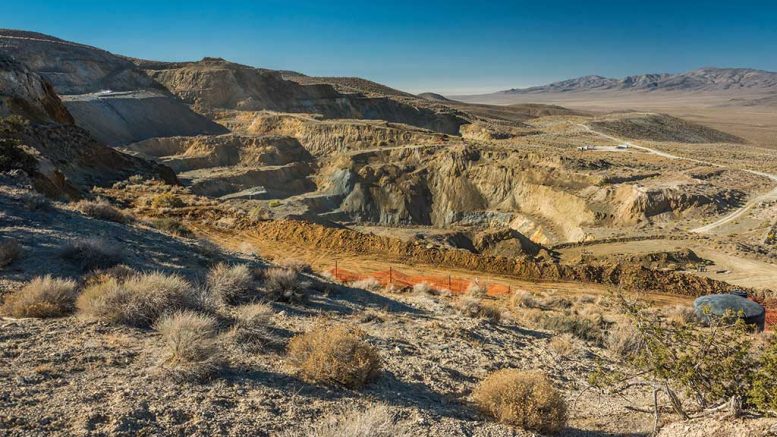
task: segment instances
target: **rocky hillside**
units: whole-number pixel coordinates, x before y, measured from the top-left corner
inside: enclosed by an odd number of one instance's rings
[[[467,122],[457,111],[444,107],[437,110],[413,105],[384,96],[372,97],[357,93],[342,94],[329,84],[302,85],[290,80],[285,80],[280,72],[259,69],[233,63],[218,58],[206,58],[201,61],[188,63],[161,63],[141,62],[140,65],[147,69],[149,75],[164,85],[183,100],[203,112],[221,109],[256,110],[302,113],[315,113],[330,119],[375,119],[407,124],[449,134],[459,134],[459,127]]]
[[[29,169],[39,189],[54,196],[67,195],[78,198],[80,192],[91,187],[110,184],[137,174],[162,178],[170,182],[176,182],[175,175],[167,168],[120,153],[98,142],[85,130],[73,124],[73,118],[47,81],[18,62],[5,58],[0,61],[0,117],[0,132],[5,143],[19,144],[34,156],[36,170]]]
[[[225,129],[191,110],[129,60],[97,48],[62,40],[39,33],[10,30],[0,30],[0,55],[15,59],[43,77],[61,97],[77,125],[87,130],[100,141],[112,145],[124,144],[152,137],[180,135],[213,134],[226,133]]]

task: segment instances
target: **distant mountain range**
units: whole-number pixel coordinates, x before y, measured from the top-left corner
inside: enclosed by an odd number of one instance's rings
[[[616,79],[593,75],[551,83],[547,85],[521,89],[513,89],[502,91],[496,94],[525,94],[562,93],[596,91],[691,91],[696,92],[719,91],[756,91],[760,90],[769,91],[777,91],[777,73],[754,69],[738,68],[702,68],[690,72],[675,74],[660,73],[629,76],[621,79]]]

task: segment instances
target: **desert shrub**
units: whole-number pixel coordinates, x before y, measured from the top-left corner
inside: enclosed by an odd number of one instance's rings
[[[695,313],[693,308],[685,305],[677,305],[670,307],[665,310],[666,317],[668,321],[678,324],[684,324],[694,322],[696,319]]]
[[[311,426],[301,430],[292,431],[279,435],[283,437],[395,437],[411,437],[418,434],[412,431],[411,423],[398,419],[386,405],[375,405],[363,410],[354,408],[341,413],[326,417]]]
[[[112,278],[122,282],[132,276],[133,276],[139,273],[128,265],[120,264],[104,269],[95,270],[84,276],[83,281],[84,286],[87,287],[105,282]]]
[[[274,313],[273,309],[269,305],[258,303],[239,307],[236,312],[235,321],[230,331],[230,336],[239,347],[249,350],[258,350],[267,344],[273,341],[271,326],[272,317]]]
[[[37,169],[37,161],[35,157],[29,153],[23,148],[18,140],[10,138],[0,138],[0,172],[15,170],[22,170],[31,176]]]
[[[645,345],[644,340],[632,323],[632,321],[627,319],[618,322],[611,325],[608,331],[605,342],[605,346],[617,356],[628,360],[640,352]]]
[[[457,303],[458,308],[463,315],[474,318],[479,318],[488,320],[494,323],[498,323],[501,318],[501,311],[495,306],[483,304],[481,300],[473,297],[463,296]]]
[[[268,209],[261,206],[256,206],[246,213],[248,219],[253,222],[257,222],[261,221],[268,220],[272,217],[272,213]]]
[[[413,286],[413,292],[421,294],[431,294],[435,293],[435,290],[429,283],[425,282],[421,282],[416,284]]]
[[[244,265],[237,265],[231,266],[221,263],[212,268],[208,273],[207,278],[207,282],[208,290],[218,302],[225,304],[236,304],[250,300],[255,294],[254,278],[252,273],[248,266]]]
[[[41,277],[36,277],[17,291],[7,296],[0,310],[4,314],[14,317],[29,317],[44,318],[65,316],[73,311],[77,292],[77,285],[73,280],[55,278],[48,275]]]
[[[85,238],[76,240],[69,242],[62,247],[59,255],[64,259],[79,267],[83,272],[111,267],[121,262],[124,257],[121,248],[105,239],[95,238]]]
[[[300,302],[304,300],[306,290],[311,286],[310,282],[305,280],[300,273],[292,269],[281,267],[270,267],[264,273],[264,289],[268,297],[273,300],[291,302]]]
[[[169,218],[160,218],[154,219],[149,222],[151,226],[157,229],[170,234],[183,237],[192,237],[193,235],[191,231],[179,220],[173,218]]]
[[[223,360],[221,352],[216,340],[217,326],[216,321],[213,317],[189,311],[182,311],[162,317],[155,325],[155,329],[159,332],[164,342],[164,349],[159,365],[166,373],[178,380],[201,381],[215,374],[223,366]]]
[[[557,335],[552,338],[549,343],[550,348],[557,354],[561,356],[566,356],[572,354],[575,350],[574,338],[571,334],[565,333],[566,334]]]
[[[282,261],[277,264],[279,266],[287,269],[292,270],[297,273],[312,273],[313,271],[311,265],[303,261],[296,259],[290,258]]]
[[[568,309],[573,306],[573,302],[567,298],[554,295],[550,295],[542,300],[542,304],[545,308],[552,309],[560,309],[558,310]]]
[[[365,333],[357,327],[341,324],[328,325],[322,322],[318,322],[308,332],[294,337],[290,342],[288,348],[288,356],[290,363],[296,367],[305,381],[338,385],[357,390],[379,374],[381,366],[381,360],[376,348],[367,343]]]
[[[77,301],[77,307],[81,315],[113,323],[145,328],[151,326],[161,316],[180,310],[196,308],[200,305],[199,295],[192,285],[178,275],[169,275],[161,273],[147,273],[133,276],[123,281],[111,278],[103,282],[87,287]]]
[[[151,200],[151,206],[154,208],[179,208],[185,206],[184,202],[176,195],[172,193],[161,193],[154,196]]]
[[[382,286],[380,282],[374,277],[370,277],[365,279],[364,279],[350,283],[350,287],[351,286],[355,288],[363,289],[375,292],[380,290]]]
[[[603,331],[604,325],[603,321],[598,321],[570,314],[558,313],[546,313],[538,319],[537,323],[539,328],[560,333],[568,333],[582,340],[589,341],[601,346],[604,340],[604,333]]]
[[[545,305],[537,299],[535,295],[529,292],[521,290],[517,290],[512,294],[510,304],[515,308],[519,307],[533,309],[546,309]]]
[[[267,203],[270,208],[276,208],[282,205],[282,203],[280,200],[274,199]]]
[[[582,294],[584,295],[579,295],[576,299],[578,303],[583,304],[593,304],[598,302],[599,298],[597,296],[586,294]]]
[[[21,246],[16,240],[12,239],[8,239],[0,242],[0,268],[4,267],[12,263],[21,256],[23,251]]]
[[[45,211],[51,209],[51,203],[49,199],[42,195],[36,192],[25,192],[20,198],[20,200],[24,206],[28,211]]]
[[[548,378],[539,371],[523,371],[515,369],[502,369],[491,374],[478,385],[472,396],[474,402],[481,411],[494,418],[499,422],[543,433],[557,433],[565,427],[567,416],[567,409],[565,401],[561,395],[551,384]]]
[[[96,200],[81,200],[74,205],[75,209],[88,216],[99,219],[120,223],[124,223],[127,221],[127,217],[120,211],[114,207],[106,200],[99,198]]]
[[[764,412],[773,412],[777,411],[777,342],[772,341],[759,356],[757,362],[756,369],[752,377],[752,385],[747,394],[749,402],[758,409]]]
[[[473,297],[481,298],[486,296],[487,292],[486,287],[482,285],[477,281],[471,281],[465,291],[466,295]]]

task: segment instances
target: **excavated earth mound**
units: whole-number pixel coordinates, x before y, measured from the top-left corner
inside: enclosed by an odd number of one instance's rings
[[[731,143],[740,144],[745,143],[744,139],[720,131],[664,114],[649,114],[637,113],[627,115],[619,114],[617,118],[606,118],[589,122],[590,126],[596,130],[615,136],[641,140],[692,143]]]

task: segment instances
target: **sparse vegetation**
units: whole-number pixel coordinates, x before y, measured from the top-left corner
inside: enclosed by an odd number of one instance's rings
[[[158,209],[163,208],[179,208],[185,206],[185,204],[180,198],[180,197],[172,193],[166,192],[168,193],[161,193],[154,196],[151,200],[151,206]]]
[[[306,291],[311,285],[309,281],[305,280],[299,272],[293,269],[282,267],[270,267],[264,273],[264,282],[263,286],[268,298],[272,300],[292,302],[300,302],[304,300]]]
[[[150,327],[159,317],[176,311],[198,307],[200,297],[192,285],[179,276],[160,273],[147,273],[133,276],[125,280],[110,278],[104,282],[87,287],[77,301],[77,307],[80,314],[86,317],[98,319],[111,323],[123,324],[138,327]]]
[[[381,360],[376,348],[366,342],[366,334],[359,328],[344,324],[333,324],[329,325],[319,321],[307,332],[294,337],[288,345],[288,356],[290,363],[296,367],[303,379],[312,382],[339,385],[353,389],[360,388],[380,374]]]
[[[434,289],[429,283],[425,282],[421,282],[416,284],[413,286],[413,291],[414,293],[423,294],[432,294],[436,291]]]
[[[48,275],[35,278],[17,291],[6,296],[4,303],[0,308],[0,313],[15,317],[30,317],[41,318],[60,317],[70,314],[74,308],[74,303],[78,292],[76,282],[71,280],[57,278]]]
[[[165,348],[159,365],[163,371],[178,380],[201,381],[215,374],[223,365],[224,361],[219,347],[216,340],[216,321],[213,317],[189,311],[184,311],[162,317],[155,325],[155,329],[159,332],[164,342]]]
[[[91,217],[114,222],[121,223],[127,222],[127,216],[117,209],[104,199],[99,198],[95,200],[81,200],[74,205],[74,208],[84,214]]]
[[[273,342],[271,327],[271,323],[274,312],[270,306],[262,303],[256,303],[239,307],[236,313],[235,322],[230,332],[232,338],[238,346],[247,350],[252,351],[259,350],[268,343]]]
[[[495,306],[491,305],[485,304],[478,298],[467,296],[463,296],[458,300],[457,305],[461,313],[469,317],[485,319],[494,323],[498,323],[501,318],[501,310]]]
[[[106,239],[96,238],[87,238],[72,241],[65,244],[61,249],[60,256],[64,259],[79,267],[82,271],[87,272],[96,269],[102,269],[110,267],[120,263],[124,259],[124,255],[120,247]]]
[[[248,266],[243,264],[231,266],[221,263],[212,268],[208,273],[207,278],[207,282],[208,290],[218,302],[225,304],[236,304],[245,302],[255,297],[255,289],[254,278],[252,273]]]
[[[7,239],[0,242],[0,268],[4,267],[9,265],[19,258],[23,252],[21,245],[16,240],[12,239]]]
[[[487,289],[477,281],[471,281],[468,286],[465,292],[466,295],[471,297],[480,298],[485,297],[487,293]]]
[[[150,221],[151,226],[157,229],[174,235],[188,238],[193,236],[192,232],[179,220],[172,218],[158,218]]]
[[[353,282],[350,285],[355,288],[363,289],[375,292],[380,290],[382,287],[381,283],[374,277],[370,277],[368,278]]]
[[[0,138],[0,172],[15,170],[21,170],[31,175],[37,170],[37,161],[35,157],[24,149],[17,139],[7,138]]]
[[[560,431],[565,427],[567,416],[567,409],[565,401],[561,395],[552,385],[548,378],[539,371],[523,371],[515,369],[502,369],[491,374],[478,385],[472,396],[474,402],[480,410],[494,418],[499,422],[539,432],[552,434]]]
[[[283,437],[384,437],[411,437],[418,434],[413,431],[409,422],[398,419],[386,405],[377,405],[364,409],[353,408],[341,413],[327,417],[310,427],[303,430],[288,432],[281,435]]]
[[[553,337],[550,341],[549,345],[554,352],[560,356],[567,356],[572,354],[575,352],[575,348],[574,337],[570,334],[566,333],[566,334],[557,335]]]

